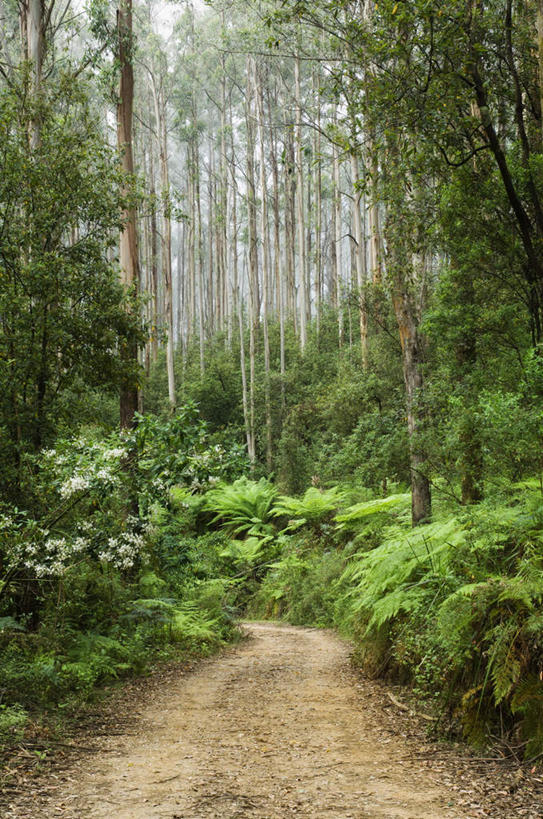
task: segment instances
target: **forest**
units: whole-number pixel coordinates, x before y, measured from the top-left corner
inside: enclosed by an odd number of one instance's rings
[[[272,620],[336,630],[354,644],[354,661],[368,676],[403,684],[415,702],[435,716],[435,733],[535,762],[543,756],[543,0],[0,0],[0,752],[18,746],[37,730],[57,731],[106,685],[182,656],[207,656],[239,638],[239,619]]]

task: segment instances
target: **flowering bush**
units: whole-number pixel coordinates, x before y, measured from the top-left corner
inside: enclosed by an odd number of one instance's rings
[[[138,416],[135,430],[97,438],[96,434],[58,441],[54,449],[44,450],[32,464],[35,475],[33,493],[39,501],[32,513],[10,508],[0,508],[0,598],[10,581],[36,580],[60,576],[87,560],[122,571],[130,570],[145,561],[149,541],[151,509],[154,503],[167,504],[172,486],[183,486],[192,494],[242,471],[247,458],[240,446],[227,450],[221,444],[209,445],[205,423],[200,418],[195,404],[188,404],[165,421],[152,416]]]

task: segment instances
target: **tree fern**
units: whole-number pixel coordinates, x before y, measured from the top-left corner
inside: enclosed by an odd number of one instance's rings
[[[204,508],[215,513],[213,522],[219,522],[230,531],[235,534],[271,534],[273,530],[270,523],[272,515],[273,504],[277,495],[277,491],[271,483],[263,478],[257,482],[249,480],[243,477],[231,484],[221,484],[207,493],[205,497]]]
[[[378,514],[405,511],[411,502],[411,498],[410,494],[396,494],[383,499],[378,499],[361,502],[350,507],[344,512],[336,516],[335,519],[338,524],[338,529],[355,526],[362,521],[364,522],[367,517]]]
[[[345,493],[336,486],[327,490],[320,490],[315,487],[308,488],[303,497],[299,498],[287,496],[280,496],[275,504],[273,517],[286,517],[290,519],[285,530],[293,531],[306,524],[314,526],[326,520],[338,509],[345,497]]]

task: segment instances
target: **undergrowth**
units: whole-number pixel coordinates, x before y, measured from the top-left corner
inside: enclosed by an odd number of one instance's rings
[[[248,608],[251,616],[283,618],[294,624],[335,627],[355,641],[355,660],[371,674],[410,684],[415,696],[433,705],[442,726],[480,746],[501,737],[521,748],[528,759],[543,754],[543,499],[538,485],[527,481],[476,506],[461,509],[444,503],[437,507],[432,523],[412,529],[409,522],[409,496],[399,494],[383,499],[366,500],[339,511],[330,530],[317,535],[311,528],[298,528],[285,542],[279,559],[272,563]]]

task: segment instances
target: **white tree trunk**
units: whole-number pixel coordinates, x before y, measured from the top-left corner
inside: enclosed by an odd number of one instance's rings
[[[305,224],[304,211],[304,195],[302,149],[301,99],[300,78],[300,62],[298,54],[295,59],[295,85],[296,107],[296,154],[295,158],[296,170],[297,235],[298,245],[298,286],[300,297],[299,301],[300,319],[300,346],[303,353],[307,340],[307,298]]]

